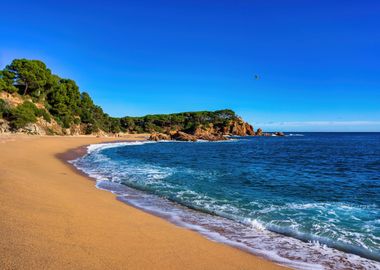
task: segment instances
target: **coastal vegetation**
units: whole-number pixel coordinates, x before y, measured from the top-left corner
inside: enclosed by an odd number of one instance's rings
[[[150,115],[139,117],[112,117],[105,113],[101,107],[95,104],[87,92],[82,92],[74,80],[62,78],[52,73],[50,69],[40,60],[15,59],[0,72],[0,99],[0,117],[6,120],[10,129],[16,131],[41,120],[48,129],[49,134],[59,133],[70,134],[93,134],[101,132],[114,134],[122,132],[127,133],[169,133],[177,131],[193,134],[199,129],[208,130],[213,132],[226,133],[233,129],[234,123],[246,124],[231,110],[205,111]],[[245,131],[240,132],[246,135]]]

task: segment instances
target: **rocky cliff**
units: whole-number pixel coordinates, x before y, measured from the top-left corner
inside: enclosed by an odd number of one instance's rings
[[[181,130],[173,130],[166,133],[152,133],[149,139],[154,141],[165,140],[193,141],[202,140],[213,141],[226,140],[230,136],[255,136],[254,128],[249,124],[238,117],[238,118],[231,120],[226,124],[222,126],[211,123],[206,126],[201,125],[193,131],[186,132]]]

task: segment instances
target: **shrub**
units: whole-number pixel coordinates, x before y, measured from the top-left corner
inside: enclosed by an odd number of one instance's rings
[[[62,121],[63,128],[70,128],[72,120],[70,116],[69,115],[65,115],[61,117],[61,121]]]
[[[46,133],[48,135],[56,135],[56,134],[51,128],[47,128]]]
[[[87,124],[85,128],[85,134],[87,134],[88,135],[99,131],[99,129],[97,125],[95,124]]]
[[[10,109],[9,105],[8,104],[5,100],[1,99],[0,100],[0,118],[6,118],[8,116]]]
[[[81,122],[80,118],[74,118],[74,123],[75,125],[79,125]]]
[[[29,123],[35,123],[37,120],[36,115],[38,111],[38,108],[32,103],[28,101],[25,101],[24,103],[18,106],[10,111],[10,116],[9,118],[11,126],[15,129],[18,129],[24,127]]]
[[[43,117],[44,120],[50,123],[51,121],[51,117],[50,115],[46,110],[42,109],[37,109],[36,114],[37,117]]]
[[[0,70],[0,92],[5,91],[10,93],[14,93],[17,92],[17,89],[14,85],[13,87],[12,80],[7,78],[6,78],[5,74],[7,73],[2,70]]]
[[[4,80],[0,77],[0,93],[4,90],[6,89],[6,84]]]

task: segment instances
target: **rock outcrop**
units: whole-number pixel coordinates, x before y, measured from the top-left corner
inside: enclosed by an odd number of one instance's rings
[[[255,134],[253,127],[253,126],[247,123],[245,123],[246,134],[250,136],[254,136]]]
[[[177,131],[171,135],[171,139],[181,141],[197,141],[197,137],[194,135],[189,134],[181,131]]]
[[[4,120],[5,119],[0,119],[0,134],[7,133],[11,132],[10,127],[8,121]]]
[[[245,136],[249,135],[254,136],[255,134],[253,127],[249,124],[245,122],[240,118],[236,120],[232,121],[227,125],[222,127],[215,125],[211,123],[206,126],[199,125],[195,130],[186,132],[182,130],[178,130],[170,131],[166,133],[151,133],[149,140],[155,141],[166,140],[191,141],[203,140],[212,141],[216,141],[227,140],[227,136],[235,135],[236,136]]]
[[[226,140],[228,139],[224,136],[219,134],[213,135],[215,134],[203,134],[197,137],[198,140],[215,141],[219,141]]]
[[[260,128],[258,128],[255,134],[257,136],[263,136],[263,130]]]
[[[212,134],[206,131],[201,132],[203,131],[198,130],[198,131],[192,134],[187,133],[180,131],[173,131],[169,133],[171,134],[157,133],[152,133],[149,138],[149,140],[154,141],[170,140],[185,141],[195,141],[200,140],[215,141],[226,140],[227,138],[222,135],[218,134]]]
[[[209,128],[198,128],[191,134],[194,135],[198,140],[217,141],[222,140],[226,140],[226,138],[222,135],[226,135],[222,133],[217,131],[211,124]]]
[[[159,133],[154,133],[150,135],[149,140],[154,141],[169,140],[171,140],[171,136],[167,134]]]
[[[232,121],[231,121],[228,127],[227,127],[223,130],[223,134],[228,135],[244,136],[249,135],[255,135],[254,129],[253,129],[252,125],[248,124],[249,123],[245,122],[240,118],[236,119],[238,120]]]

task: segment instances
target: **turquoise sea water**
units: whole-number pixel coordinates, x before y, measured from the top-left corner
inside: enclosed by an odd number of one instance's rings
[[[73,165],[97,179],[98,187],[115,192],[119,199],[164,217],[179,225],[191,228],[214,240],[222,241],[300,269],[380,269],[380,133],[303,133],[299,134],[289,134],[285,137],[243,137],[223,142],[195,142],[124,143],[91,145],[87,155],[75,161]]]

